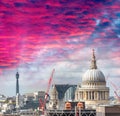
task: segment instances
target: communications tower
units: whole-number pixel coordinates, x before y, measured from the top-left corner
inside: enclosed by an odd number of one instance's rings
[[[16,95],[19,94],[19,73],[17,71],[16,76]]]
[[[16,109],[19,109],[20,105],[20,100],[19,87],[19,73],[17,71],[16,76]]]

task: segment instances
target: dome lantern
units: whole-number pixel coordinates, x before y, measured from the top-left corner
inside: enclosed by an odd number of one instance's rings
[[[95,52],[94,54],[94,49],[92,50],[93,54],[92,52],[92,57],[90,69],[97,69],[96,61]]]

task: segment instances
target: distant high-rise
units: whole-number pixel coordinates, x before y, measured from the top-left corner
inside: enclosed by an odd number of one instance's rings
[[[19,94],[19,73],[17,71],[16,76],[16,95]]]

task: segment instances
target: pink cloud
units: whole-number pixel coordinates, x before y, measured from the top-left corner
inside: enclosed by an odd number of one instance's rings
[[[80,0],[72,2],[70,1],[62,1],[64,2],[56,1],[56,2],[48,0],[41,2],[40,1],[33,3],[26,0],[18,0],[14,2],[8,0],[4,1],[2,0],[0,6],[0,45],[0,66],[11,68],[17,66],[22,62],[28,63],[29,62],[35,62],[38,57],[45,60],[52,60],[57,63],[58,57],[62,59],[72,57],[70,54],[78,53],[81,49],[89,47],[93,48],[93,47],[101,49],[104,48],[105,52],[113,47],[119,46],[119,41],[116,37],[116,31],[120,30],[113,30],[111,25],[113,20],[117,17],[115,12],[120,12],[119,8],[119,2],[115,2],[110,5],[105,2],[105,4],[102,2],[95,3],[94,1],[86,1],[86,4],[84,1]],[[56,50],[58,52],[49,57],[49,52]],[[119,52],[111,55],[111,57],[115,57],[119,56]],[[96,20],[100,20],[100,24],[96,25]],[[108,22],[109,25],[104,25],[105,22]],[[42,50],[46,48],[46,51]],[[59,56],[59,52],[61,55],[63,56]],[[42,2],[44,4],[39,4]],[[63,48],[68,50],[63,50]],[[111,2],[110,0],[107,2]],[[77,54],[76,55],[77,58]]]

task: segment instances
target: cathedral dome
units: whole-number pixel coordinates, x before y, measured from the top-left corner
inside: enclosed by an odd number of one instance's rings
[[[93,52],[91,63],[90,69],[86,71],[82,78],[82,82],[105,82],[105,77],[103,73],[99,70],[97,69],[96,60],[94,52],[94,49]]]
[[[104,75],[100,70],[96,69],[90,69],[86,71],[82,78],[82,82],[87,82],[85,81],[94,82],[105,82],[105,76]]]

